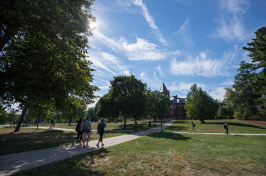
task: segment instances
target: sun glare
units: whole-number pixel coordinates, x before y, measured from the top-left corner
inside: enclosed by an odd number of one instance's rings
[[[89,25],[89,26],[91,30],[95,30],[97,28],[97,24],[98,23],[94,22],[91,21]]]

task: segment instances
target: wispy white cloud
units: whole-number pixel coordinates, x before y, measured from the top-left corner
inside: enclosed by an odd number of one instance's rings
[[[231,86],[235,83],[234,82],[233,80],[227,80],[223,82],[220,84],[223,86]]]
[[[219,75],[226,76],[228,76],[228,74],[224,69],[224,68],[226,61],[224,60],[220,60],[212,58],[208,58],[206,54],[207,52],[203,53],[201,53],[200,56],[196,56],[195,58],[189,55],[186,56],[186,60],[184,60],[180,61],[175,58],[173,58],[170,64],[170,70],[173,75],[179,75],[194,76],[198,76],[211,77]]]
[[[191,37],[191,33],[190,28],[189,18],[187,18],[185,22],[183,24],[178,30],[178,31],[174,33],[179,37],[180,37],[180,40],[182,40],[182,43],[188,46],[192,46],[194,43]]]
[[[181,52],[177,50],[175,51],[171,51],[159,49],[160,48],[156,45],[152,43],[150,43],[146,40],[145,39],[137,38],[137,42],[132,44],[128,44],[127,42],[124,42],[123,45],[124,48],[127,53],[129,60],[159,60],[164,59],[170,56],[176,56],[180,55]]]
[[[249,35],[246,31],[242,23],[242,15],[246,13],[246,8],[248,5],[248,1],[246,0],[221,0],[220,3],[220,7],[222,11],[222,15],[221,16],[218,20],[219,26],[216,31],[216,32],[211,35],[213,35],[223,39],[227,41],[237,40],[241,41],[246,40]]]
[[[179,83],[177,86],[174,80],[172,84],[173,85],[171,85],[167,88],[171,91],[176,91],[180,92],[182,96],[187,96],[185,95],[189,92],[192,85],[196,83],[183,82],[179,82]],[[197,83],[197,86],[202,88],[205,89],[206,87],[206,85],[201,83]]]
[[[220,87],[216,88],[216,89],[209,92],[209,94],[212,98],[222,101],[224,98],[225,92],[226,92],[224,88],[225,87]]]
[[[87,58],[93,63],[94,66],[105,70],[108,71],[114,75],[122,74],[123,75],[130,75],[130,71],[128,70],[127,66],[123,65],[119,58],[109,53],[98,51],[97,53],[96,51],[91,54],[91,57]]]
[[[137,42],[133,44],[129,44],[126,42],[123,43],[123,48],[124,46],[125,50],[130,51],[146,51],[155,50],[157,47],[157,45],[152,43],[150,43],[146,40],[141,38],[137,38]]]
[[[154,73],[155,76],[156,74],[156,69],[159,73],[162,78],[164,76],[160,65],[159,65],[153,69],[155,70]]]
[[[143,0],[135,0],[133,3],[136,5],[141,7],[143,11],[143,15],[151,28],[155,31],[154,32],[158,39],[163,45],[168,46],[168,42],[164,39],[162,34],[159,29],[156,25],[146,6],[142,1]]]
[[[146,75],[144,72],[141,72],[140,75],[141,80],[147,84],[148,86],[149,87],[153,89],[158,90],[161,86],[162,80],[158,79],[157,77],[151,78],[150,78],[147,76]]]
[[[221,0],[220,3],[220,5],[221,9],[222,9],[229,12],[230,13],[238,15],[236,14],[242,14],[246,13],[246,11],[244,7],[242,6],[248,5],[248,1],[246,0]]]

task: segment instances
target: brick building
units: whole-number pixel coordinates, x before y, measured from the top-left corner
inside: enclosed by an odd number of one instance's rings
[[[185,98],[180,98],[176,95],[174,96],[170,96],[170,92],[169,91],[166,87],[164,83],[163,83],[161,87],[160,92],[161,93],[168,97],[169,97],[170,101],[171,101],[169,113],[168,117],[171,119],[186,119],[186,115],[184,107],[185,103]]]

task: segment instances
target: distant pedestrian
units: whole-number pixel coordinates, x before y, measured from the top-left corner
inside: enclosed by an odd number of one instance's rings
[[[195,123],[194,124],[192,120],[191,123],[191,134],[193,129],[194,130],[196,134]]]
[[[87,119],[82,122],[83,139],[83,147],[84,149],[87,145],[88,148],[90,146],[88,145],[92,132],[90,117],[89,115],[87,118]],[[87,141],[86,146],[85,145],[85,142],[87,136]]]
[[[80,145],[82,145],[82,140],[83,132],[81,126],[83,118],[80,118],[80,119],[77,124],[76,129],[75,129],[77,133],[77,137],[75,139],[73,143],[73,147],[74,146],[76,141],[80,138]]]
[[[151,130],[152,124],[150,119],[148,126],[149,128],[149,133],[151,133]]]
[[[104,128],[106,128],[106,123],[104,122],[104,118],[102,118],[100,122],[98,124],[96,135],[98,133],[100,136],[98,143],[96,145],[99,149],[99,144],[101,141],[102,145],[102,148],[104,146],[103,142]]]
[[[50,129],[52,129],[53,123],[54,123],[52,118],[50,121]]]
[[[16,123],[15,119],[13,122],[13,126],[12,124],[13,128]]]
[[[228,126],[227,122],[225,122],[224,127],[225,130],[226,128],[225,134],[229,135],[228,130]]]
[[[53,119],[53,127],[55,127],[55,119]]]

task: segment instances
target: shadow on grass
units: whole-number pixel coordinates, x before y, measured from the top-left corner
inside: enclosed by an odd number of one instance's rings
[[[189,124],[190,122],[191,121],[183,120],[178,120],[173,123],[175,124]]]
[[[67,132],[56,130],[49,130],[41,131],[35,130],[31,132],[17,132],[15,133],[13,132],[6,134],[1,135],[3,140],[1,144],[0,156],[1,155],[23,152],[53,147],[56,147],[67,144],[72,142],[76,136],[76,134],[72,132]]]
[[[192,138],[188,137],[186,137],[180,134],[170,133],[166,133],[156,132],[158,133],[154,133],[148,136],[155,138],[161,138],[175,140],[181,140],[186,141]]]
[[[30,176],[41,175],[47,176],[48,175],[55,175],[53,176],[60,175],[64,175],[68,176],[77,175],[82,175],[101,176],[105,176],[107,173],[104,171],[97,171],[93,169],[93,167],[98,166],[99,166],[103,163],[99,163],[99,160],[104,159],[107,153],[111,152],[104,148],[88,153],[79,155],[78,156],[74,156],[70,158],[50,164],[40,167],[26,171],[23,171],[15,175],[26,175]]]
[[[256,125],[248,124],[240,123],[232,122],[228,122],[228,125],[231,126],[247,127],[262,129],[266,129],[266,127],[261,127]],[[225,122],[209,122],[205,124],[202,125],[214,124],[215,125],[219,125],[223,126]]]
[[[166,128],[168,132],[169,131],[174,131],[187,130],[188,128],[187,127],[177,126],[170,126]]]

